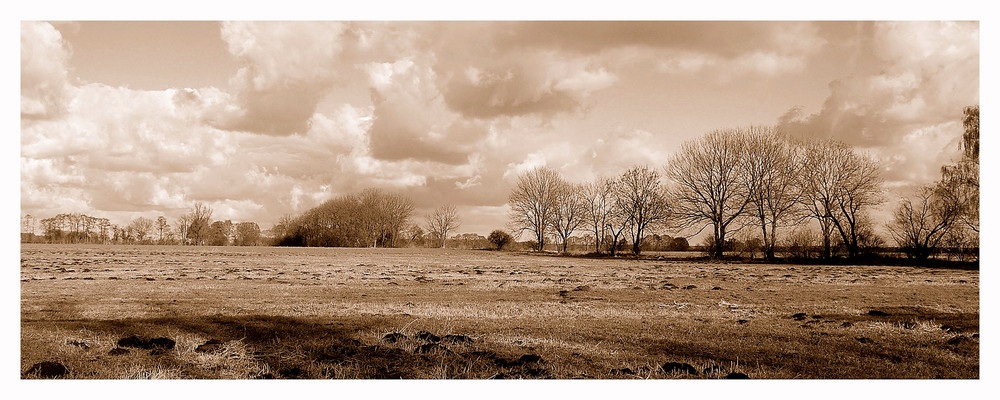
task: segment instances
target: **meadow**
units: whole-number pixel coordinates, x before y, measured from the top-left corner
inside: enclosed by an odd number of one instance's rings
[[[21,370],[23,378],[54,377],[73,379],[384,379],[407,378],[457,379],[578,378],[627,379],[709,379],[747,377],[751,379],[924,378],[979,378],[979,271],[926,266],[804,265],[714,261],[694,258],[604,259],[476,250],[51,245],[25,244],[21,248]],[[36,365],[47,361],[66,368],[54,373]]]

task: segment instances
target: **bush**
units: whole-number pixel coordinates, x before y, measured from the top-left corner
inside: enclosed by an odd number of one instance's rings
[[[493,245],[496,250],[500,250],[506,245],[512,241],[512,236],[509,234],[501,230],[493,230],[487,239]]]

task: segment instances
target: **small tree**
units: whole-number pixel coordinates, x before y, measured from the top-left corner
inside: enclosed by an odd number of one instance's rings
[[[593,231],[595,253],[600,254],[603,249],[604,239],[607,234],[607,228],[609,223],[609,219],[614,210],[615,204],[615,190],[616,184],[615,180],[605,177],[599,177],[583,187],[583,197],[586,207],[585,217],[586,222]]]
[[[456,208],[452,205],[444,205],[434,210],[431,214],[426,217],[427,231],[440,240],[440,247],[444,249],[446,240],[449,232],[460,227],[461,221],[457,214]]]
[[[893,221],[888,226],[893,238],[902,250],[911,258],[922,260],[937,252],[940,245],[944,242],[952,228],[959,222],[962,215],[961,205],[948,201],[947,195],[929,187],[924,187],[918,193],[915,200],[904,199],[895,212]]]
[[[164,233],[169,227],[166,217],[161,215],[157,219],[155,225],[159,235],[158,240],[161,244],[164,239]]]
[[[512,240],[512,236],[509,234],[501,230],[495,230],[491,232],[488,238],[489,242],[492,243],[496,250],[500,250]]]

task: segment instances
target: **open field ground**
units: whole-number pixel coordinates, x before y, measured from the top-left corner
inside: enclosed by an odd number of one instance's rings
[[[753,378],[979,378],[979,271],[915,267],[783,265],[708,262],[699,260],[612,260],[437,249],[363,249],[28,245],[21,247],[21,372],[48,360],[66,366],[65,378],[720,378],[737,371]],[[25,378],[39,377],[38,368]]]

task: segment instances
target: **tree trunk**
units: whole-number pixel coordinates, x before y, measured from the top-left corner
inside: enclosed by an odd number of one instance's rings
[[[717,224],[714,228],[715,228],[715,233],[714,237],[715,241],[715,259],[722,259],[724,255],[723,249],[724,245],[724,234],[722,230]]]

